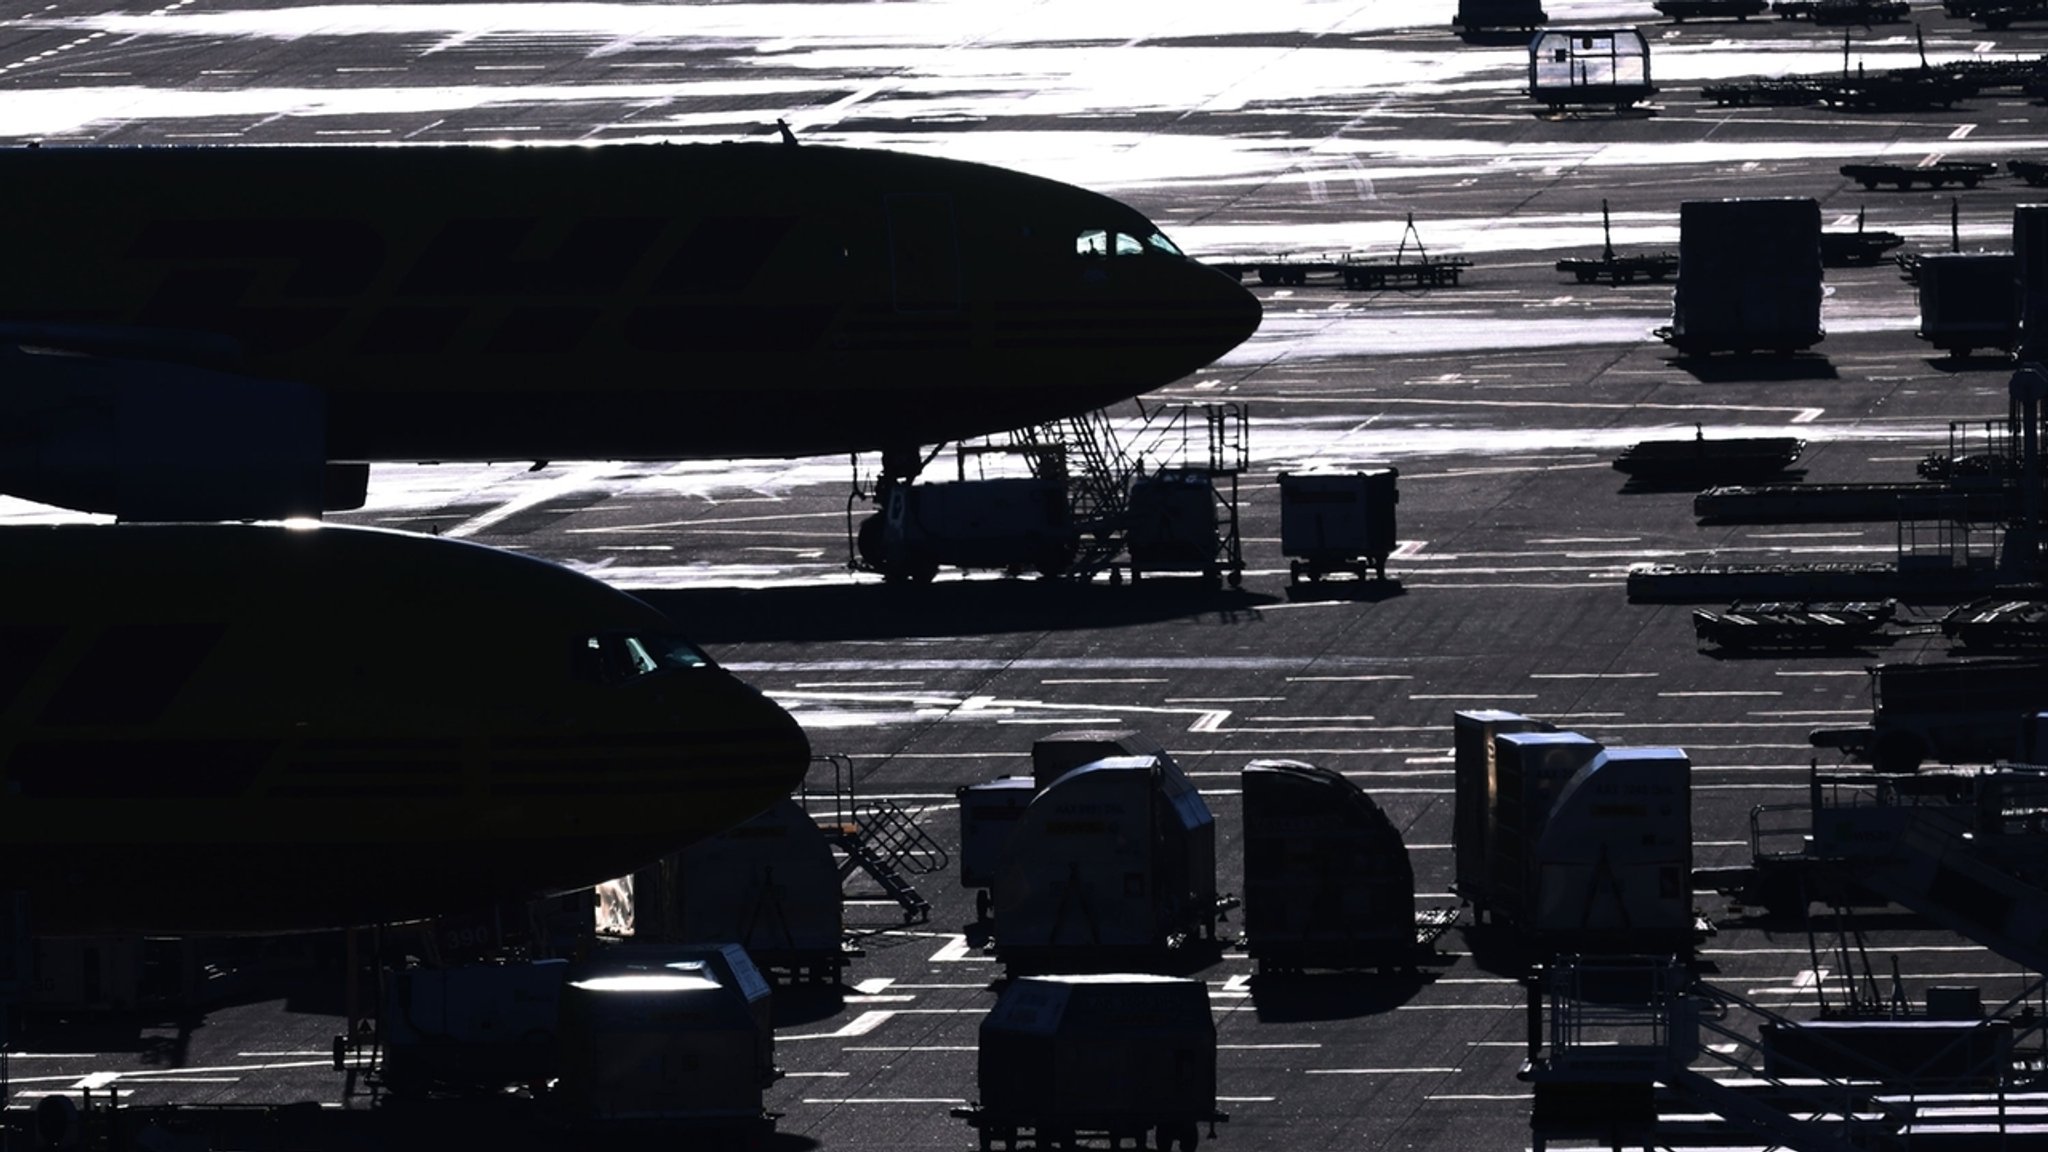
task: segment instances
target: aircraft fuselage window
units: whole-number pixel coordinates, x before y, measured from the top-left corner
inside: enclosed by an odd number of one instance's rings
[[[1146,238],[1146,243],[1154,249],[1166,254],[1178,257],[1185,257],[1183,253],[1167,238],[1159,232],[1152,232]]]
[[[1108,245],[1107,233],[1099,229],[1083,230],[1076,238],[1076,254],[1081,256],[1098,257],[1107,255]]]
[[[599,634],[586,637],[576,649],[576,675],[578,679],[601,684],[617,684],[656,672],[710,666],[710,658],[692,644],[677,637],[654,635]]]

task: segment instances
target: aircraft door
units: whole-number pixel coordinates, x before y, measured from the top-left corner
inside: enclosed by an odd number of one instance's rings
[[[962,292],[960,258],[952,196],[944,193],[899,193],[885,196],[889,233],[894,305],[898,312],[951,312],[960,309]]]

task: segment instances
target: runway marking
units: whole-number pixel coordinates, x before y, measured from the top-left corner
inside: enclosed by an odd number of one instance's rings
[[[1378,1067],[1376,1068],[1352,1068],[1308,1069],[1304,1070],[1307,1075],[1389,1075],[1412,1074],[1452,1074],[1458,1072],[1458,1068],[1442,1067]]]
[[[849,1004],[890,1003],[902,1003],[914,1001],[917,997],[913,994],[869,995],[854,994],[842,996],[842,1003]],[[892,899],[873,901],[878,904],[890,904],[896,902]]]
[[[1533,1093],[1506,1093],[1502,1094],[1425,1094],[1424,1099],[1430,1101],[1526,1101],[1533,1099]]]
[[[1574,672],[1572,673],[1529,673],[1529,679],[1575,680],[1580,679],[1646,679],[1661,676],[1656,672]]]
[[[1968,123],[1957,126],[1949,135],[1948,140],[1962,140],[1970,135],[1977,125],[1972,123]]]
[[[1241,696],[1237,697],[1192,697],[1165,698],[1163,702],[1167,704],[1212,704],[1235,703],[1284,702],[1289,698],[1283,696]]]
[[[895,983],[893,978],[878,977],[863,980],[853,985],[854,991],[863,995],[877,995]]]
[[[1783,695],[1783,691],[1773,690],[1685,690],[1683,691],[1660,691],[1657,695],[1664,698],[1709,698],[1765,696],[1770,697],[1778,697]]]
[[[839,1105],[930,1105],[937,1104],[964,1105],[968,1102],[962,1098],[804,1098],[801,1102],[805,1104],[834,1106]]]
[[[783,1072],[784,1076],[790,1078],[842,1078],[850,1076],[851,1072],[841,1071],[813,1071],[809,1072]]]
[[[841,1051],[848,1052],[913,1053],[938,1052],[979,1052],[979,1045],[925,1045],[921,1046],[846,1046]]]
[[[817,1034],[776,1035],[777,1042],[790,1041],[851,1038],[861,1036],[873,1031],[901,1010],[875,1010],[862,1013],[834,1032]]]
[[[995,958],[970,951],[964,934],[937,934],[944,935],[948,943],[928,958],[928,962],[936,963],[953,962],[986,962],[993,963]]]
[[[1218,1050],[1307,1050],[1320,1049],[1323,1045],[1317,1042],[1303,1043],[1232,1044],[1217,1044]]]
[[[1167,678],[1127,677],[1123,678],[1046,678],[1039,681],[1041,685],[1063,684],[1082,685],[1127,684],[1160,684],[1172,682]]]
[[[1540,697],[1536,694],[1502,694],[1479,692],[1460,693],[1411,694],[1408,699],[1412,701],[1455,700],[1534,700]]]
[[[1527,542],[1534,545],[1608,544],[1640,543],[1641,537],[1586,537],[1564,538],[1532,538]]]
[[[1407,674],[1372,674],[1368,675],[1336,676],[1312,675],[1287,676],[1283,678],[1288,682],[1368,682],[1410,680],[1414,676]]]

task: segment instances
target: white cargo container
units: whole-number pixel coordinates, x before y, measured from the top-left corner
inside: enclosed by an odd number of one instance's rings
[[[1157,1148],[1193,1149],[1199,1140],[1197,1124],[1225,1119],[1217,1110],[1216,1033],[1206,986],[1198,980],[1139,974],[1028,976],[1012,980],[980,1027],[978,1061],[979,1107],[959,1111],[979,1128],[982,1147],[1014,1144],[1028,1132],[1035,1147],[1067,1146],[1075,1139],[1107,1137],[1115,1145],[1132,1138],[1144,1147],[1148,1133],[1157,1132]]]
[[[1131,579],[1136,582],[1144,572],[1198,572],[1212,578],[1219,577],[1224,566],[1222,524],[1213,478],[1203,470],[1168,468],[1134,478],[1128,493],[1126,539]]]
[[[1606,748],[1575,774],[1556,797],[1535,850],[1536,889],[1529,931],[1553,947],[1570,951],[1689,952],[1693,943],[1692,856],[1689,759],[1683,750],[1666,747]]]
[[[1529,732],[1502,733],[1494,737],[1497,783],[1487,836],[1490,859],[1489,909],[1526,930],[1535,914],[1535,854],[1555,801],[1569,781],[1602,751],[1602,745],[1576,732]]]
[[[832,847],[814,818],[795,800],[787,797],[746,822],[667,859],[636,876],[636,939],[696,944],[739,943],[759,968],[781,973],[793,980],[836,980],[845,964],[842,882]]]
[[[1215,820],[1190,780],[1169,762],[1157,757],[1111,757],[1064,774],[1031,803],[1005,848],[994,896],[997,913],[993,937],[996,953],[1012,971],[1076,971],[1149,967],[1166,962],[1174,948],[1196,936],[1213,941],[1219,908],[1215,880]]]
[[[1495,903],[1491,835],[1499,788],[1495,736],[1509,732],[1554,731],[1553,726],[1516,713],[1500,710],[1472,710],[1454,712],[1454,805],[1452,834],[1456,891],[1482,912]]]
[[[1086,729],[1056,732],[1034,741],[1031,753],[1034,780],[1037,788],[1043,790],[1067,772],[1109,757],[1122,756],[1149,756],[1159,758],[1178,770],[1170,755],[1157,740],[1135,729]]]
[[[557,1091],[570,1117],[597,1126],[686,1125],[750,1132],[770,1130],[774,1123],[763,1108],[763,1092],[780,1075],[774,1065],[769,987],[739,945],[711,947],[625,945],[602,949],[571,972],[561,997],[562,1069]]]
[[[995,884],[1004,848],[1038,789],[1032,776],[1005,776],[981,783],[958,788],[960,828],[960,880],[964,887],[981,889],[977,894],[977,919],[987,920],[992,908],[989,889]]]
[[[1969,253],[1935,253],[1920,257],[1915,269],[1920,313],[1919,338],[1955,356],[1966,357],[1975,349],[2011,350],[2018,340],[2020,301],[2016,256],[2009,252],[1973,252]]]

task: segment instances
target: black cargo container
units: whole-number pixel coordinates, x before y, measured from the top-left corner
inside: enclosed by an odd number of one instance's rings
[[[1262,972],[1321,968],[1410,968],[1417,956],[1413,870],[1400,832],[1368,794],[1338,772],[1301,762],[1264,759],[1250,763],[1242,772],[1244,853],[1245,947]]]

